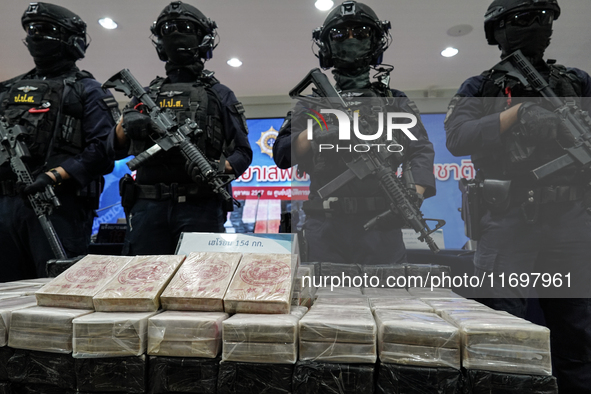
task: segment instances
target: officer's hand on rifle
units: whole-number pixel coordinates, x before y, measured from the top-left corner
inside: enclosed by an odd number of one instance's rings
[[[26,196],[40,192],[43,192],[48,185],[54,185],[55,181],[46,173],[42,173],[37,176],[36,180],[31,184],[27,186],[22,190],[22,195]]]
[[[159,130],[157,127],[149,116],[135,109],[127,109],[123,111],[122,126],[126,136],[131,139],[140,141],[147,140],[152,132]]]
[[[559,131],[562,126],[562,122],[557,114],[531,102],[521,104],[517,114],[518,120],[523,126],[522,131],[524,136],[529,142],[533,143],[552,140],[556,138]]]

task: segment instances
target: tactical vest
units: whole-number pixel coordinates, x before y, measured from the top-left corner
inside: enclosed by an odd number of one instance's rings
[[[221,100],[216,92],[211,87],[219,82],[213,77],[201,78],[194,82],[172,83],[164,78],[158,77],[149,84],[149,95],[163,110],[168,111],[178,124],[182,124],[188,119],[196,122],[201,132],[191,135],[191,139],[199,148],[209,160],[219,160],[222,154],[227,148],[223,132],[221,114]],[[187,184],[193,182],[187,173],[185,168],[186,160],[176,147],[168,152],[164,152],[154,157],[138,170],[137,178],[138,184],[174,183]],[[133,143],[131,153],[136,155],[149,147],[141,144],[134,147]],[[205,186],[203,190],[208,190]]]
[[[24,140],[29,150],[31,156],[29,163],[31,170],[45,170],[57,166],[67,158],[83,152],[85,142],[82,130],[82,120],[84,113],[83,95],[85,90],[79,81],[84,78],[92,78],[91,74],[85,71],[77,71],[63,77],[51,79],[31,79],[30,73],[22,75],[4,83],[0,90],[0,111],[10,125],[20,124],[25,128],[27,135]]]
[[[517,128],[524,127],[517,123],[501,136],[504,145],[500,150],[472,155],[472,159],[477,167],[483,170],[485,178],[512,179],[527,178],[529,171],[564,154],[564,152],[556,142],[551,141],[544,144],[532,146],[524,143]],[[478,95],[483,98],[483,103],[485,114],[500,113],[512,106],[527,101],[533,102],[552,111],[547,102],[535,91],[531,89],[526,89],[515,79],[508,77],[502,72],[492,72],[488,70],[483,73],[484,80]],[[580,105],[583,87],[582,82],[574,72],[569,72],[563,65],[549,64],[549,70],[543,74],[547,78],[550,88],[556,93],[558,97],[571,99]],[[566,172],[559,176],[550,177],[544,182],[569,182],[573,175]]]

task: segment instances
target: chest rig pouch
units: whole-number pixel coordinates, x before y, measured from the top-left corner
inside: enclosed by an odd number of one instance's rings
[[[197,123],[201,131],[191,136],[192,140],[210,160],[219,160],[224,148],[224,140],[220,110],[220,100],[212,89],[209,83],[199,80],[195,82],[183,83],[168,83],[163,79],[157,79],[150,87],[151,96],[162,109],[170,111],[178,123],[182,124],[188,119]]]
[[[27,133],[25,142],[30,151],[32,160],[42,164],[47,162],[50,167],[53,162],[59,163],[66,156],[78,154],[83,150],[84,144],[82,132],[81,121],[84,111],[81,97],[83,88],[75,82],[82,76],[77,74],[63,79],[19,79],[12,83],[3,96],[1,105],[3,114],[10,125],[23,125]]]

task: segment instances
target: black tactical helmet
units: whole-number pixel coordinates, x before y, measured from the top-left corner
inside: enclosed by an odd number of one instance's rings
[[[373,56],[370,63],[372,65],[377,65],[381,63],[383,53],[389,46],[388,32],[391,27],[390,21],[380,21],[374,11],[368,5],[354,1],[344,1],[341,5],[337,6],[330,11],[324,22],[323,26],[316,28],[313,32],[313,39],[315,43],[319,48],[317,56],[320,61],[320,66],[325,69],[333,67],[333,61],[328,36],[331,29],[344,23],[353,22],[370,26],[375,33],[372,37],[372,48]]]
[[[554,20],[558,19],[561,10],[558,4],[557,0],[494,0],[489,7],[485,15],[485,21],[484,25],[486,38],[489,45],[497,45],[499,44],[494,37],[494,32],[495,24],[510,13],[521,11],[539,9],[551,10],[554,11]]]
[[[155,45],[160,59],[164,61],[169,60],[163,48],[161,41],[160,29],[165,22],[175,20],[187,20],[196,23],[198,28],[203,36],[199,49],[199,53],[200,57],[206,60],[211,59],[213,50],[217,46],[215,43],[217,24],[206,16],[194,6],[180,1],[174,1],[164,8],[151,28],[151,32],[156,38]]]
[[[67,46],[72,55],[77,59],[83,58],[88,45],[86,39],[86,24],[78,15],[63,7],[57,5],[46,3],[39,2],[35,3],[31,3],[21,18],[21,24],[26,31],[28,23],[37,21],[52,23],[62,28],[62,39]]]

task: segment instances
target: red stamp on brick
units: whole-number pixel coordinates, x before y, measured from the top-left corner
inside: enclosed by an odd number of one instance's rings
[[[90,266],[86,265],[76,269],[75,266],[67,272],[65,278],[68,282],[79,283],[88,283],[95,282],[112,275],[116,272],[119,266],[112,262],[102,262],[95,262]]]
[[[225,262],[220,260],[215,260],[206,262],[195,267],[194,265],[191,269],[182,271],[179,278],[186,284],[190,284],[198,281],[202,284],[206,284],[218,281],[228,276],[231,270],[231,266]]]
[[[147,284],[165,277],[171,273],[172,267],[167,263],[159,261],[148,261],[133,266],[126,269],[121,272],[118,277],[119,283],[126,284],[131,286]]]
[[[268,260],[256,260],[251,262],[242,268],[240,272],[240,278],[245,282],[251,285],[257,286],[270,285],[276,285],[284,281],[290,277],[291,273],[291,268],[287,263],[275,261],[270,259]]]

